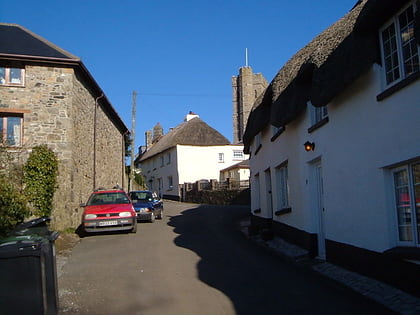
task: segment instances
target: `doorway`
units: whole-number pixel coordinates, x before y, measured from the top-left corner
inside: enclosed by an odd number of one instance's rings
[[[315,202],[318,225],[318,257],[321,259],[326,259],[325,233],[325,219],[324,217],[325,213],[324,196],[323,173],[322,165],[321,160],[318,160],[312,164],[314,177],[314,189],[316,204]]]

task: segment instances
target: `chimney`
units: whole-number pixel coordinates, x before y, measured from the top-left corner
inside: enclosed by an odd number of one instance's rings
[[[159,139],[163,134],[163,128],[160,124],[159,122],[154,126],[153,131],[153,137],[152,141],[153,143]]]
[[[186,116],[184,120],[184,122],[186,122],[192,119],[197,117],[198,119],[199,117],[199,115],[194,113],[191,110]]]
[[[151,147],[152,143],[152,132],[153,131],[149,130],[145,132],[145,137],[146,147],[146,151]]]

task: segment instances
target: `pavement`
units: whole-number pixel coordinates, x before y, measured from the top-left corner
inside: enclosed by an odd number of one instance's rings
[[[384,283],[348,270],[324,261],[310,258],[308,251],[287,242],[280,238],[276,237],[269,241],[265,241],[259,236],[250,236],[248,233],[248,228],[250,224],[249,218],[240,222],[240,229],[249,239],[275,253],[289,260],[306,267],[310,268],[314,271],[352,289],[357,292],[381,304],[399,314],[406,315],[420,315],[420,299],[396,288]]]

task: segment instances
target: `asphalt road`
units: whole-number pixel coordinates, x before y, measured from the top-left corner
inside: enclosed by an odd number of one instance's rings
[[[334,282],[308,270],[303,270],[249,241],[236,226],[240,218],[246,216],[248,212],[244,207],[203,206],[165,201],[164,218],[153,223],[139,223],[137,234],[121,233],[102,234],[86,237],[75,247],[63,268],[58,280],[60,300],[60,314],[122,314],[162,314],[166,315],[233,314],[390,314],[389,310]]]

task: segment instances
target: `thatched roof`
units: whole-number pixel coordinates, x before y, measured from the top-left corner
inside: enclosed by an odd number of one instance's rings
[[[143,155],[140,159],[140,163],[152,157],[178,145],[205,146],[210,146],[229,145],[230,143],[228,139],[199,118],[196,117],[180,124],[165,135],[147,151]]]
[[[271,103],[259,98],[255,103],[248,119],[248,123],[244,136],[245,147],[249,146],[255,135],[266,127],[269,123],[278,127],[286,125],[296,118],[306,107],[307,102],[311,101],[314,106],[325,106],[352,82],[369,69],[374,62],[379,62],[378,36],[377,32],[382,23],[388,19],[409,0],[359,0],[351,11],[315,38],[308,44],[294,55],[280,70],[269,85],[264,95],[272,95]]]

